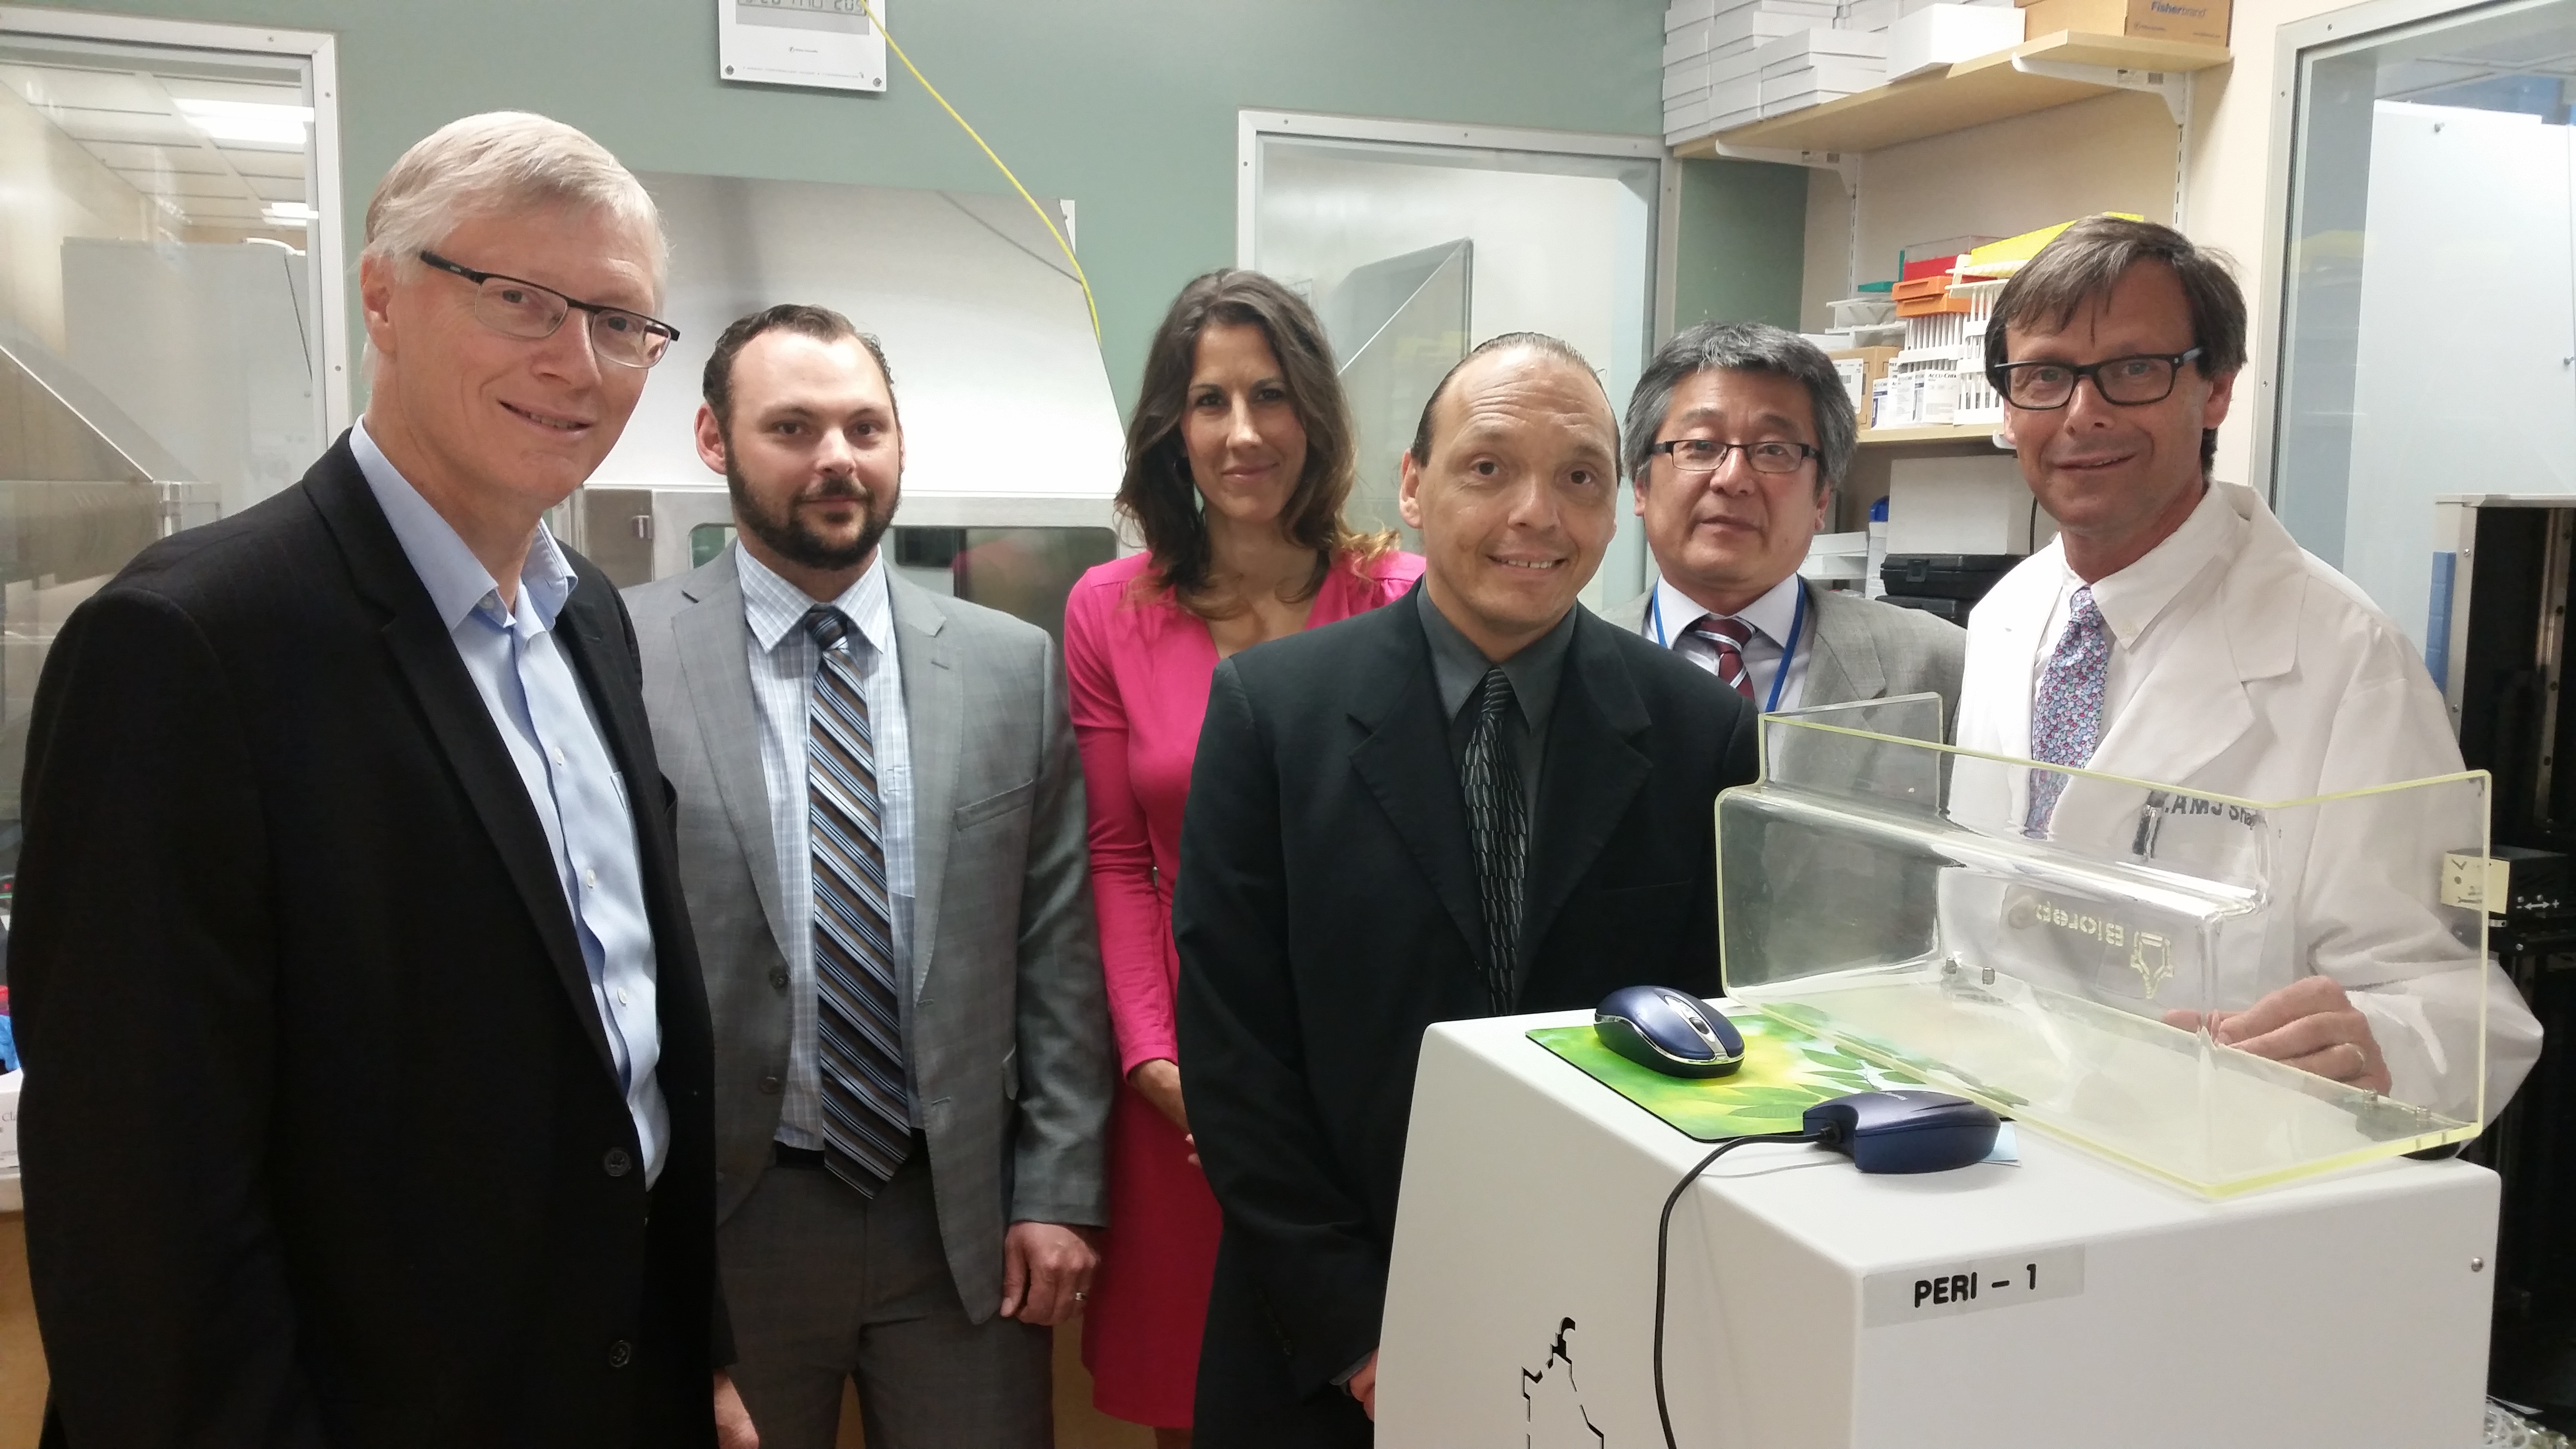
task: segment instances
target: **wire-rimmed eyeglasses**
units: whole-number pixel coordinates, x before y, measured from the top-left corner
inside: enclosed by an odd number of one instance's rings
[[[579,300],[526,280],[467,267],[424,249],[418,254],[422,263],[465,279],[477,285],[476,319],[496,332],[529,341],[551,337],[575,308],[587,313],[591,344],[602,360],[633,368],[649,368],[659,361],[680,334],[672,325],[638,312]]]
[[[1661,441],[1652,445],[1649,452],[1668,455],[1678,471],[1692,473],[1713,473],[1722,467],[1729,452],[1739,449],[1755,471],[1768,474],[1794,474],[1808,458],[1820,457],[1820,450],[1809,444],[1779,440],[1767,440],[1744,443],[1692,438]]]

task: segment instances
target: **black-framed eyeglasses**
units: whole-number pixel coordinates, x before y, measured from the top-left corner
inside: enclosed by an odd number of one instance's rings
[[[1807,459],[1821,456],[1819,448],[1804,443],[1776,440],[1741,443],[1707,439],[1678,439],[1654,443],[1649,452],[1668,455],[1678,471],[1690,473],[1713,473],[1722,467],[1729,452],[1740,449],[1753,470],[1767,474],[1795,473]]]
[[[2201,357],[2205,349],[2196,346],[2175,355],[2146,354],[2118,357],[2080,366],[2056,362],[2032,361],[1997,365],[1988,370],[1988,380],[2016,407],[2026,410],[2054,410],[2070,404],[2079,382],[2089,377],[2103,400],[2117,405],[2134,406],[2163,402],[2175,388],[2180,367]]]
[[[654,366],[680,334],[672,325],[638,312],[574,299],[552,289],[525,280],[467,267],[424,249],[417,255],[427,265],[470,281],[478,287],[475,310],[478,322],[507,336],[536,341],[553,336],[573,309],[587,313],[591,345],[602,360],[638,369]]]

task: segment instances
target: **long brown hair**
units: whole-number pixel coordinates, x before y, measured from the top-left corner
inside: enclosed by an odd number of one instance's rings
[[[1195,277],[1177,296],[1150,344],[1137,406],[1128,427],[1125,471],[1116,500],[1117,510],[1136,523],[1151,558],[1152,578],[1201,617],[1223,617],[1240,611],[1209,599],[1211,547],[1182,432],[1199,337],[1212,325],[1246,325],[1260,328],[1281,367],[1290,401],[1305,433],[1305,465],[1278,521],[1284,537],[1317,553],[1316,570],[1297,598],[1312,597],[1338,559],[1364,564],[1394,546],[1393,531],[1357,534],[1342,517],[1355,477],[1354,431],[1329,344],[1314,313],[1297,294],[1257,271],[1222,269]]]

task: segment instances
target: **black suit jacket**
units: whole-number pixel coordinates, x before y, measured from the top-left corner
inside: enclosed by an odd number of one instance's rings
[[[1218,667],[1192,776],[1173,910],[1180,961],[1180,1062],[1193,1133],[1225,1220],[1200,1361],[1196,1425],[1212,1445],[1367,1444],[1361,1411],[1333,1382],[1377,1345],[1416,1062],[1429,1024],[1490,1014],[1481,961],[1486,949],[1459,778],[1421,621],[1412,600],[1244,652]],[[1754,710],[1692,663],[1579,613],[1553,708],[1529,839],[1517,1008],[1528,1012],[1589,1006],[1618,986],[1655,981],[1710,994],[1718,990],[1713,831],[1716,792],[1755,776]]]
[[[21,1126],[30,1270],[53,1387],[47,1442],[83,1449],[129,1446],[702,1446],[713,1442],[710,1371],[725,1346],[714,1286],[710,1028],[673,857],[672,819],[641,704],[635,641],[614,586],[587,562],[555,628],[629,790],[655,943],[670,1143],[651,1192],[541,822],[451,640],[342,438],[297,486],[235,517],[155,544],[70,617],[39,684],[29,735],[12,1000],[29,1070]]]

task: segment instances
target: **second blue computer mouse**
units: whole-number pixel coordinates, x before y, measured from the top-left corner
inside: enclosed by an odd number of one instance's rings
[[[1618,989],[1596,1007],[1594,1026],[1597,1038],[1616,1054],[1662,1074],[1688,1078],[1709,1078],[1733,1074],[1741,1064],[1745,1049],[1742,1036],[1731,1022],[1700,999],[1674,988],[1648,985]]]
[[[1820,1144],[1851,1156],[1860,1171],[1874,1173],[1917,1173],[1943,1171],[1981,1161],[1992,1151],[2001,1123],[1995,1113],[1964,1098],[1926,1090],[1903,1089],[1850,1094],[1809,1107],[1803,1114],[1803,1130],[1818,1133]]]

